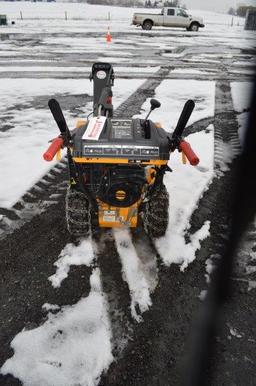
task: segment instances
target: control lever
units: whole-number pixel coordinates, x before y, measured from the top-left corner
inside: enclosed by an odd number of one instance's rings
[[[192,149],[189,143],[183,140],[182,136],[183,132],[192,113],[195,106],[195,104],[193,100],[187,100],[187,101],[184,106],[182,111],[175,129],[173,133],[171,138],[169,137],[168,137],[170,145],[170,151],[174,151],[176,149],[183,152],[189,161],[191,165],[196,166],[200,161],[199,159]]]
[[[184,106],[182,111],[175,129],[173,133],[172,137],[181,137],[189,119],[193,111],[195,106],[195,102],[192,100],[187,100]]]
[[[149,116],[153,110],[160,107],[161,105],[161,104],[158,100],[154,99],[151,99],[150,101],[151,107],[149,112],[144,120],[144,125],[147,120]]]
[[[50,99],[48,103],[49,108],[58,127],[61,133],[61,136],[68,142],[71,138],[71,134],[68,127],[62,111],[60,106],[57,100],[55,99]]]
[[[68,127],[62,111],[60,106],[57,100],[55,99],[50,99],[48,103],[49,108],[52,114],[55,121],[56,122],[61,134],[57,138],[53,139],[51,144],[47,150],[43,155],[43,158],[47,161],[51,161],[59,150],[64,146],[67,146],[71,139],[71,134]]]
[[[150,139],[151,135],[150,130],[150,126],[148,122],[148,118],[151,113],[154,109],[158,108],[162,105],[161,104],[158,100],[154,99],[151,99],[150,101],[151,107],[149,112],[146,117],[142,123],[142,126],[144,130],[145,135],[145,139]]]

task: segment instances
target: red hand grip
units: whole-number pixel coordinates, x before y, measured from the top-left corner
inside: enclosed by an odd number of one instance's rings
[[[58,137],[54,139],[51,144],[47,150],[43,155],[44,160],[48,161],[52,161],[54,157],[58,151],[59,150],[60,150],[63,144],[64,143],[63,138]]]
[[[199,162],[200,161],[196,154],[193,151],[189,143],[185,141],[181,141],[179,146],[179,150],[183,152],[189,161],[191,165],[196,166]]]

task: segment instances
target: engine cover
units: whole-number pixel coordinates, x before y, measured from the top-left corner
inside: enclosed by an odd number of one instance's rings
[[[142,195],[144,185],[147,183],[144,168],[138,165],[132,165],[128,166],[124,165],[118,166],[114,165],[110,166],[106,165],[98,168],[98,173],[94,165],[92,176],[92,184],[96,188],[94,193],[99,200],[109,205],[117,207],[129,207],[139,201]]]

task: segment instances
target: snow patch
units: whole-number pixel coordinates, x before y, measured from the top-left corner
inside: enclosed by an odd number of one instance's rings
[[[43,303],[42,309],[44,309],[46,311],[55,311],[60,310],[60,307],[58,305],[54,305],[49,303],[45,303],[44,305]]]
[[[219,139],[216,139],[215,144],[218,151],[215,158],[216,168],[216,176],[220,177],[224,175],[224,172],[229,171],[230,169],[229,165],[231,164],[236,155],[234,151],[230,142],[225,142]]]
[[[256,289],[256,281],[250,280],[248,282],[248,291],[251,291],[252,289]]]
[[[150,283],[148,283],[144,274],[138,257],[135,249],[132,242],[129,230],[125,229],[114,229],[114,235],[118,252],[122,263],[123,273],[124,279],[128,284],[130,290],[131,300],[131,313],[135,320],[139,322],[142,321],[141,315],[138,314],[137,307],[138,307],[140,312],[142,313],[148,310],[152,303],[150,296]]]
[[[160,239],[156,242],[157,247],[164,262],[167,265],[174,263],[181,265],[180,269],[183,271],[187,268],[190,263],[194,261],[196,251],[201,248],[200,242],[206,238],[210,235],[209,228],[210,230],[210,222],[206,221],[202,227],[192,235],[191,234],[189,243],[186,243],[185,238],[185,229],[182,233],[178,234],[174,231],[174,234],[169,234],[168,238],[164,237]]]
[[[233,103],[235,111],[240,112],[240,113],[249,108],[250,108],[251,104],[251,100],[253,88],[253,82],[231,82],[231,93],[233,101]]]
[[[234,328],[230,326],[230,334],[235,337],[237,338],[241,338],[244,336],[242,335]]]
[[[189,222],[193,212],[197,207],[199,199],[208,188],[214,175],[213,166],[213,150],[214,146],[213,127],[211,124],[204,133],[204,131],[190,135],[187,138],[195,152],[200,157],[200,166],[194,167],[188,164],[181,164],[180,153],[174,152],[171,156],[169,166],[173,169],[173,173],[169,173],[165,175],[164,181],[170,196],[169,225],[165,236],[156,241],[156,247],[165,264],[169,265],[173,263],[180,264],[183,271],[194,259],[196,250],[200,247],[200,241],[207,237],[209,233],[210,224],[207,220],[202,227],[195,234],[190,236],[190,240],[188,244],[185,239],[186,232],[190,226]]]
[[[176,126],[183,107],[186,101],[189,99],[195,100],[195,108],[189,120],[188,125],[202,119],[214,116],[215,96],[215,81],[184,80],[167,79],[163,81],[155,90],[155,98],[161,102],[161,108],[152,112],[152,120],[161,122],[165,130],[172,132]],[[150,105],[149,98],[142,106],[142,111],[148,111]]]
[[[1,374],[5,375],[10,373],[21,380],[24,386],[73,386],[77,385],[84,386],[96,386],[103,371],[107,370],[113,359],[111,351],[111,333],[106,304],[101,288],[100,275],[99,269],[95,269],[91,276],[91,292],[87,298],[82,298],[76,305],[62,307],[61,311],[56,314],[49,313],[47,321],[42,325],[32,330],[21,331],[13,340],[11,344],[15,355],[6,361],[1,369]]]
[[[246,267],[246,274],[248,275],[252,274],[256,272],[256,266],[247,265],[249,266]]]
[[[202,290],[199,295],[200,296],[198,296],[201,301],[204,301],[206,298],[208,291],[206,290]]]
[[[93,260],[94,256],[91,239],[82,239],[76,247],[74,244],[67,244],[61,252],[59,256],[60,257],[54,264],[57,268],[56,273],[48,278],[50,280],[54,288],[60,287],[61,283],[68,275],[69,270],[71,265],[83,265],[90,266]]]
[[[248,126],[249,112],[244,112],[246,113],[242,113],[237,116],[238,123],[239,127],[238,132],[240,143],[243,148],[245,142],[245,138],[246,132]]]

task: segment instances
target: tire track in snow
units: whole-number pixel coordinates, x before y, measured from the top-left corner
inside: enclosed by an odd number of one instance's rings
[[[103,291],[107,299],[112,331],[112,347],[114,356],[119,358],[127,344],[133,337],[133,331],[134,319],[137,323],[142,320],[141,314],[147,310],[151,304],[150,294],[154,291],[158,281],[158,274],[156,252],[147,235],[142,231],[141,238],[136,232],[131,235],[129,230],[125,229],[123,230],[101,229],[93,235],[92,243],[96,264],[100,268]]]
[[[63,195],[66,189],[67,181],[67,174],[66,172],[67,164],[65,159],[64,159],[56,165],[33,186],[23,196],[11,209],[0,208],[0,239],[5,237],[7,234],[12,233],[15,229],[19,228],[27,222],[31,220],[34,216],[39,215],[44,212],[50,207],[60,201],[60,199]]]
[[[211,234],[209,238],[206,242],[209,246],[210,252],[205,262],[206,270],[206,282],[209,283],[210,278],[209,276],[222,254],[227,239],[229,234],[230,224],[230,201],[229,197],[232,186],[233,176],[235,172],[234,167],[236,160],[240,153],[241,149],[238,133],[238,124],[234,110],[232,100],[230,83],[225,80],[216,82],[214,128],[214,177],[210,186],[198,203],[198,208],[193,214],[191,218],[191,231],[195,231],[203,222],[205,218],[211,219]],[[202,299],[206,295],[206,290],[202,290]],[[202,253],[199,250],[199,259]],[[222,208],[220,213],[220,207]]]
[[[218,175],[222,175],[222,173],[230,169],[229,168],[228,164],[230,164],[236,156],[240,154],[241,148],[238,133],[238,125],[236,121],[236,117],[232,101],[230,82],[224,80],[216,83],[215,111],[214,126],[214,143],[215,149],[214,154],[215,170]]]
[[[137,229],[130,229],[132,240],[132,242],[138,256],[141,268],[145,276],[147,282],[149,286],[150,293],[153,293],[158,283],[158,267],[159,257],[157,251],[153,242],[150,238],[146,233],[142,225],[139,222]]]
[[[101,275],[101,279],[103,292],[106,297],[108,305],[109,317],[111,322],[112,338],[112,352],[115,357],[119,357],[130,339],[132,339],[132,321],[130,311],[130,299],[128,286],[122,277],[122,270],[117,249],[115,244],[112,230],[100,229],[93,236],[93,246],[94,252]]]
[[[150,296],[150,285],[147,280],[142,268],[143,268],[141,264],[132,241],[129,229],[113,229],[114,235],[117,250],[122,264],[123,280],[127,282],[129,288],[131,299],[131,303],[130,307],[133,318],[138,322],[142,321],[141,314],[148,310],[152,303]]]

